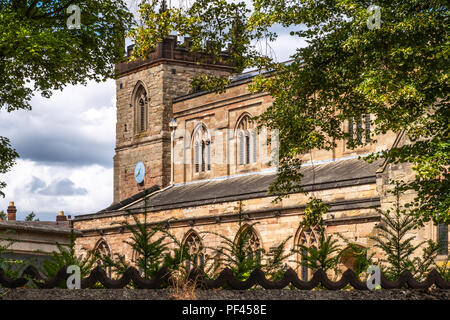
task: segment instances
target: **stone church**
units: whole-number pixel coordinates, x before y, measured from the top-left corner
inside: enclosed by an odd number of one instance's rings
[[[217,246],[222,239],[209,232],[216,232],[232,239],[240,232],[252,232],[251,245],[268,251],[291,235],[286,249],[294,248],[299,242],[311,246],[318,244],[318,233],[314,230],[303,230],[299,225],[303,218],[303,210],[311,195],[320,198],[330,207],[325,219],[326,234],[340,234],[356,244],[373,249],[373,242],[368,237],[375,234],[374,227],[381,219],[375,208],[386,209],[393,205],[393,196],[386,193],[390,179],[406,179],[414,174],[407,165],[380,161],[370,164],[357,158],[369,153],[386,149],[403,142],[404,138],[401,133],[390,132],[374,138],[378,141],[354,150],[347,149],[345,141],[340,141],[333,151],[312,150],[301,157],[304,161],[302,186],[309,194],[291,194],[280,202],[274,202],[275,197],[268,194],[268,188],[276,176],[276,140],[273,132],[257,131],[252,118],[262,113],[271,105],[272,97],[266,93],[252,94],[247,90],[255,73],[232,75],[232,66],[190,53],[187,45],[180,45],[175,37],[169,37],[159,44],[146,60],[123,63],[116,66],[120,73],[116,82],[117,110],[116,143],[114,162],[114,200],[112,205],[96,213],[77,216],[73,221],[74,227],[83,233],[77,240],[77,250],[96,249],[107,255],[122,254],[131,262],[135,257],[130,246],[123,242],[131,236],[119,223],[125,221],[133,222],[132,215],[138,215],[142,220],[146,211],[149,224],[165,223],[170,232],[193,250]],[[231,77],[232,81],[223,94],[192,90],[190,82],[198,73]],[[437,239],[439,234],[448,234],[448,227],[436,227],[430,223],[416,233],[416,240]],[[356,125],[370,131],[370,115],[365,115],[361,120],[345,123],[343,130],[353,130]],[[242,204],[245,222],[239,231],[238,216],[239,204]],[[409,200],[412,195],[404,194],[403,201]],[[299,270],[304,279],[309,275]],[[267,142],[270,135],[272,143]]]

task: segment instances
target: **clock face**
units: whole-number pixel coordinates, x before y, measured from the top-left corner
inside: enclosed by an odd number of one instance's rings
[[[144,162],[138,162],[135,167],[134,174],[135,179],[137,183],[141,183],[144,181],[145,173],[145,165],[142,163]]]

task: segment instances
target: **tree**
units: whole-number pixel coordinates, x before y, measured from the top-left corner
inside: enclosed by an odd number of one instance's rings
[[[209,247],[217,258],[217,267],[220,265],[228,268],[232,271],[236,278],[242,281],[247,280],[251,273],[253,271],[257,268],[262,268],[263,266],[262,256],[265,251],[261,248],[255,248],[250,245],[253,234],[251,230],[254,224],[250,224],[243,229],[244,217],[243,206],[242,201],[239,201],[238,216],[238,233],[235,238],[236,239],[226,237],[222,234],[214,232],[206,232],[204,233],[212,234],[220,238],[221,242],[219,245],[213,247]]]
[[[2,220],[6,221],[7,219],[7,215],[2,209],[0,212],[0,220]]]
[[[348,148],[352,149],[374,141],[374,136],[388,131],[403,132],[409,142],[368,157],[370,161],[378,157],[389,158],[392,163],[405,162],[412,163],[416,178],[399,186],[404,190],[414,190],[417,196],[411,204],[413,212],[419,223],[432,220],[436,223],[450,223],[450,184],[448,166],[450,159],[449,124],[449,67],[448,3],[442,0],[428,1],[378,1],[381,15],[379,27],[372,22],[377,20],[377,10],[368,10],[370,3],[366,1],[306,1],[252,0],[253,12],[248,11],[249,6],[243,1],[230,4],[223,0],[197,0],[189,10],[181,11],[175,9],[158,15],[156,5],[141,7],[145,25],[132,34],[140,50],[134,52],[137,56],[146,57],[156,38],[168,35],[171,30],[178,30],[181,34],[190,36],[194,44],[192,51],[206,51],[219,58],[218,51],[229,48],[229,61],[235,65],[236,73],[250,67],[272,71],[255,77],[251,88],[253,92],[269,92],[273,98],[273,104],[258,119],[260,124],[279,131],[280,144],[278,176],[269,191],[281,197],[289,193],[303,191],[298,181],[302,178],[299,156],[312,149],[333,150],[338,140],[346,140]],[[289,64],[278,63],[272,59],[257,52],[253,44],[264,39],[273,40],[278,35],[269,28],[278,25],[289,28],[293,43],[300,38],[307,40],[307,47],[298,48]],[[343,130],[343,124],[350,119],[358,119],[367,114],[372,114],[371,133],[357,127],[354,132],[359,139],[353,139],[350,133]],[[222,90],[229,82],[228,78],[213,79],[201,75],[195,83],[204,82],[207,90]],[[145,27],[158,30],[158,37],[147,34]]]
[[[306,267],[314,271],[318,270],[319,268],[324,271],[333,270],[337,275],[338,271],[337,267],[340,261],[340,255],[339,257],[340,247],[338,244],[338,240],[333,238],[331,235],[327,236],[324,231],[321,231],[319,236],[318,247],[309,247],[302,244],[298,244],[299,249],[294,251],[304,258],[297,262],[302,266]]]
[[[107,0],[103,1],[89,0],[74,1],[70,0],[30,1],[14,0],[0,0],[0,23],[2,30],[0,37],[0,110],[5,109],[9,112],[21,109],[31,110],[30,101],[34,92],[40,92],[43,97],[49,98],[53,90],[62,90],[66,84],[86,84],[88,80],[102,81],[115,76],[114,63],[123,60],[123,37],[132,22],[132,16],[123,0]],[[8,138],[0,137],[0,174],[9,171],[18,155],[11,146]],[[73,19],[80,12],[80,28],[68,28]],[[5,182],[0,182],[0,189],[5,186]]]
[[[49,279],[55,276],[61,268],[66,267],[73,265],[79,266],[80,270],[81,278],[84,278],[88,276],[92,270],[97,260],[95,256],[90,254],[83,257],[82,255],[76,255],[75,244],[76,236],[73,228],[71,231],[69,238],[70,240],[69,246],[64,246],[58,243],[56,244],[59,251],[53,251],[51,255],[49,260],[45,260],[42,266],[42,270],[45,276]],[[66,284],[64,283],[59,284],[62,288],[66,288]]]
[[[326,229],[323,217],[328,211],[328,206],[324,204],[322,200],[317,198],[311,197],[305,208],[303,220],[299,224],[304,230],[315,229],[319,232],[319,237],[317,247],[313,246],[307,246],[303,244],[297,244],[298,248],[294,249],[294,252],[301,256],[301,260],[294,261],[302,266],[315,271],[320,268],[324,271],[333,270],[337,275],[339,270],[337,268],[340,261],[340,247],[337,239],[334,239],[332,235],[326,235]]]
[[[137,216],[133,215],[134,224],[131,224],[126,221],[121,224],[131,233],[131,237],[123,242],[132,247],[137,257],[135,262],[137,267],[142,271],[145,278],[152,278],[163,265],[165,255],[170,251],[166,242],[166,234],[163,234],[161,226],[156,226],[149,228],[147,224],[147,214],[145,213],[143,222],[141,222]]]
[[[403,209],[400,203],[400,192],[397,187],[392,191],[396,197],[395,207],[385,211],[377,210],[381,215],[381,222],[375,227],[378,232],[376,236],[369,237],[376,242],[375,246],[383,252],[384,256],[379,262],[385,276],[391,280],[397,280],[403,270],[408,270],[416,277],[420,279],[424,278],[434,265],[434,262],[439,250],[439,243],[436,243],[431,240],[414,243],[416,236],[410,234],[416,227],[414,218],[408,210]],[[421,257],[415,256],[417,250],[427,244],[423,249]]]
[[[36,215],[35,215],[34,211],[32,212],[28,215],[25,217],[25,221],[39,221],[39,219],[35,219]]]

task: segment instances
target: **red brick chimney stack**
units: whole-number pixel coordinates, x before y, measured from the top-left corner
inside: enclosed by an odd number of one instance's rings
[[[14,204],[14,202],[10,202],[10,203],[7,209],[8,219],[10,221],[15,221],[16,219],[16,214],[17,210]]]
[[[57,217],[56,216],[56,220],[57,222],[62,221],[67,221],[67,217],[64,215],[64,211],[59,211],[59,213]]]

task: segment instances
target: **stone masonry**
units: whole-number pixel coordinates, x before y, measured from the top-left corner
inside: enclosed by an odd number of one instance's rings
[[[374,250],[373,243],[368,237],[376,235],[373,227],[381,220],[377,209],[385,210],[393,205],[393,197],[386,192],[391,187],[390,180],[396,178],[409,179],[414,177],[410,167],[381,162],[370,165],[356,158],[362,155],[387,149],[398,143],[405,143],[401,133],[390,132],[374,138],[377,142],[355,150],[347,150],[345,141],[339,141],[336,148],[330,152],[314,150],[302,156],[305,163],[305,188],[310,194],[292,194],[280,202],[274,202],[275,197],[267,194],[267,188],[277,169],[263,160],[263,154],[272,152],[271,146],[257,143],[252,151],[257,160],[243,164],[239,162],[240,148],[239,129],[242,119],[259,115],[271,105],[272,99],[268,94],[251,94],[247,86],[251,83],[251,76],[235,77],[225,93],[192,92],[190,81],[200,72],[224,77],[230,75],[233,69],[222,61],[209,61],[190,54],[186,48],[179,46],[174,38],[169,38],[159,45],[146,61],[139,61],[117,65],[120,75],[117,81],[117,107],[116,152],[114,159],[114,204],[98,213],[77,216],[73,221],[74,227],[82,232],[83,236],[77,239],[77,250],[81,253],[95,248],[101,243],[107,246],[111,255],[117,253],[124,254],[129,261],[133,261],[135,255],[130,246],[123,243],[131,236],[119,223],[126,221],[132,223],[135,214],[142,222],[146,211],[148,224],[164,223],[179,241],[183,241],[193,233],[200,237],[204,248],[220,245],[218,233],[233,239],[239,231],[237,214],[240,201],[242,201],[246,225],[252,225],[262,247],[266,252],[290,236],[287,249],[296,248],[304,231],[300,227],[305,205],[312,194],[330,205],[330,211],[325,218],[328,234],[339,233],[350,241]],[[144,86],[148,100],[148,122],[146,131],[137,134],[134,129],[136,113],[133,96],[138,86]],[[196,153],[194,136],[199,128],[203,129],[211,159],[209,167],[195,170]],[[429,224],[416,232],[417,240],[437,239],[436,226]],[[147,167],[144,182],[140,185],[134,180],[134,167],[139,160]],[[168,122],[173,118],[176,122],[173,147]],[[401,201],[409,199],[413,194],[404,194]],[[175,160],[172,167],[171,153],[173,149]],[[342,129],[349,130],[347,122]],[[174,179],[171,185],[172,169]]]

